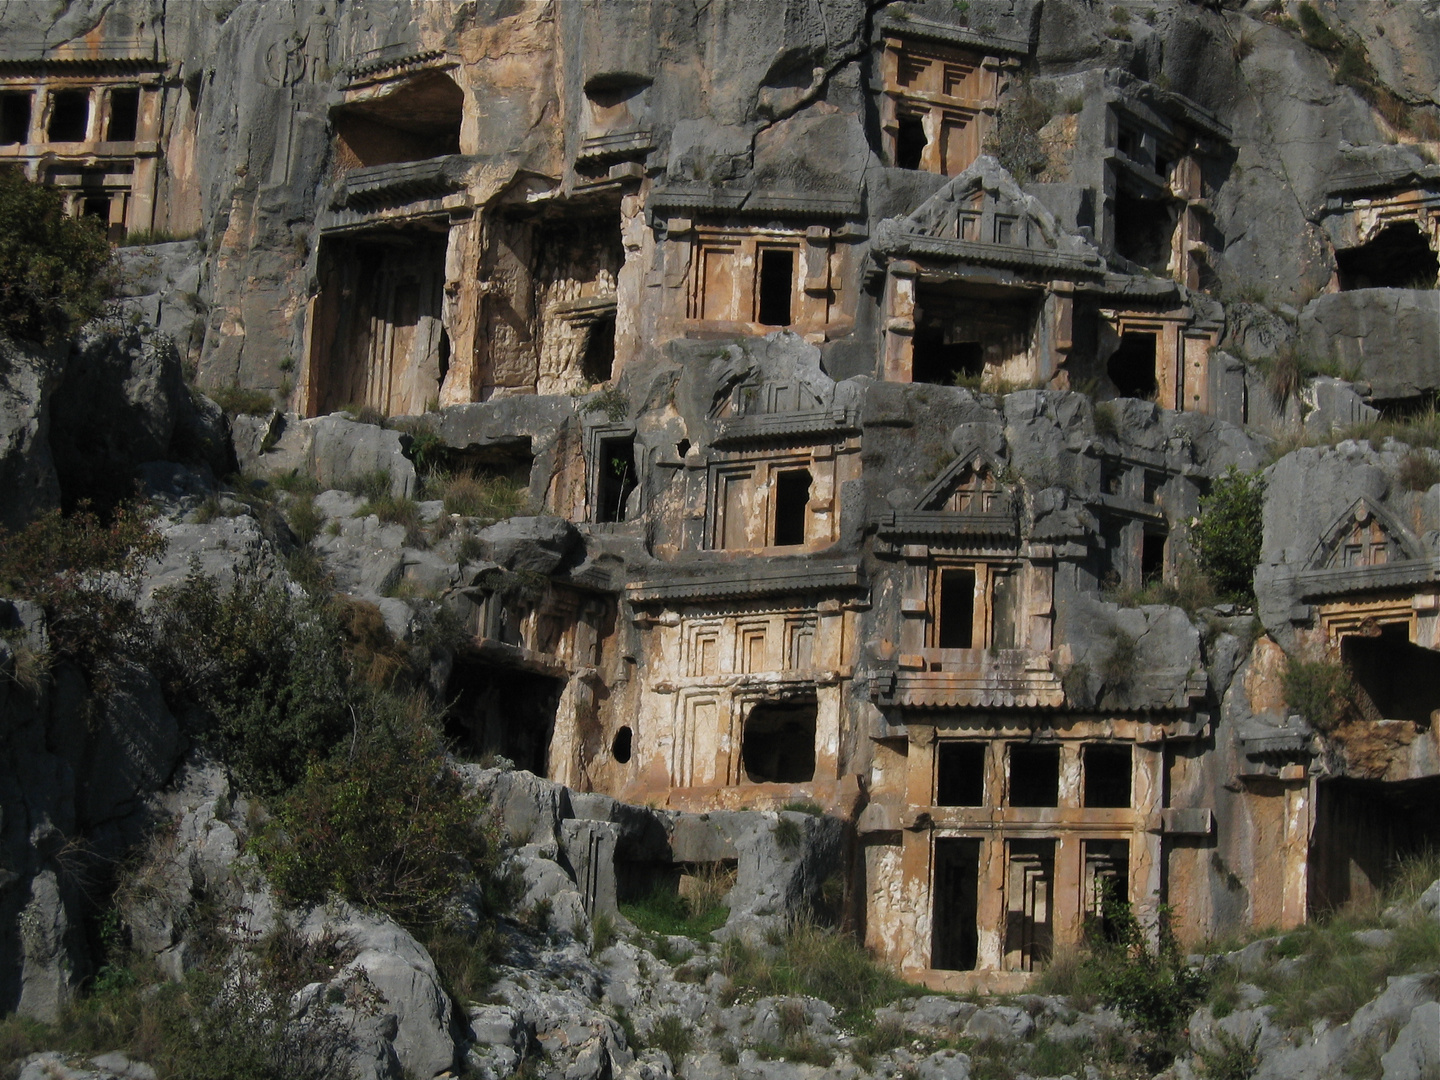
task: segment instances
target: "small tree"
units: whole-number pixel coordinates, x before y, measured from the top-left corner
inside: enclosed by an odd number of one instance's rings
[[[1231,466],[1213,482],[1210,494],[1202,499],[1199,517],[1192,522],[1191,537],[1199,562],[1223,598],[1238,603],[1254,603],[1253,576],[1261,551],[1264,482],[1259,473],[1244,473]]]
[[[77,323],[96,314],[105,298],[103,274],[111,259],[111,248],[97,219],[66,216],[61,198],[55,191],[30,181],[17,171],[0,172],[0,332],[25,340],[49,343],[67,335]]]

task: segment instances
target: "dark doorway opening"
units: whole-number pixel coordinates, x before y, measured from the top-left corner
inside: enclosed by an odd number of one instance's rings
[[[446,691],[447,699],[454,703],[446,714],[446,736],[462,755],[477,758],[496,754],[513,762],[516,768],[547,776],[549,746],[564,680],[500,665],[472,655],[458,654]]]
[[[1082,756],[1084,776],[1084,807],[1089,808],[1123,808],[1131,806],[1132,780],[1132,751],[1130,745],[1095,744],[1084,747]]]
[[[978,381],[984,373],[984,346],[979,341],[946,342],[944,328],[937,326],[918,326],[913,337],[911,382],[943,385],[953,385]]]
[[[1143,533],[1141,557],[1141,576],[1143,584],[1160,581],[1163,577],[1165,567],[1166,533],[1148,530]]]
[[[106,135],[106,140],[112,142],[132,142],[137,138],[140,92],[138,88],[120,88],[109,92],[109,116]]]
[[[89,90],[65,90],[53,92],[51,96],[51,110],[47,132],[49,142],[79,142],[85,139],[88,125],[90,101]]]
[[[976,966],[978,950],[978,890],[980,843],[978,839],[947,839],[936,839],[933,904],[933,927],[931,967],[944,970],[973,970]]]
[[[937,744],[937,765],[936,806],[984,806],[984,776],[986,749],[985,743],[955,741],[943,741]]]
[[[1153,401],[1158,392],[1156,365],[1157,355],[1157,333],[1129,331],[1122,334],[1120,345],[1108,360],[1107,372],[1119,396]]]
[[[742,759],[747,779],[754,783],[805,783],[814,778],[817,705],[811,701],[789,703],[759,702],[751,708],[745,722],[742,746]]]
[[[96,196],[86,196],[81,202],[81,216],[86,217],[93,217],[108,225],[110,214],[111,198],[105,194]]]
[[[789,326],[792,321],[792,304],[795,255],[791,250],[762,250],[758,291],[759,298],[757,322],[771,326]]]
[[[599,450],[599,460],[596,464],[600,471],[597,493],[596,522],[626,522],[630,496],[638,488],[633,438],[623,437],[601,440]]]
[[[1124,840],[1091,840],[1083,842],[1084,863],[1085,934],[1089,941],[1116,942],[1120,937],[1122,921],[1129,908],[1129,842]]]
[[[1053,940],[1054,840],[1012,840],[1007,842],[1007,916],[1005,962],[1009,970],[1033,971],[1042,969],[1051,957]]]
[[[1058,805],[1060,748],[1056,745],[1012,744],[1009,748],[1009,805],[1013,807],[1054,807]]]
[[[32,95],[28,92],[10,92],[0,94],[0,144],[6,145],[23,144],[28,142],[31,119]]]
[[[975,573],[974,569],[950,569],[941,571],[939,586],[939,622],[936,647],[944,649],[968,649],[973,647],[974,615]]]
[[[627,726],[622,726],[612,740],[611,753],[614,760],[620,764],[627,764],[631,758],[633,733],[631,728]]]
[[[615,339],[616,327],[614,314],[598,319],[590,326],[581,366],[582,375],[590,383],[608,382],[612,376],[615,351]]]
[[[1433,710],[1440,709],[1440,653],[1409,642],[1408,627],[1402,623],[1381,625],[1378,636],[1349,635],[1342,639],[1342,656],[1364,698],[1374,707],[1376,719],[1409,721],[1422,728],[1430,727]]]
[[[921,168],[924,149],[928,143],[922,118],[916,115],[902,115],[898,117],[895,144],[895,167],[914,170]]]
[[[812,483],[810,471],[802,470],[783,470],[776,475],[775,489],[774,546],[796,546],[805,543],[806,514]]]
[[[1394,288],[1431,289],[1435,287],[1440,262],[1415,222],[1402,222],[1386,226],[1369,242],[1356,248],[1335,252],[1341,291],[1368,288]]]
[[[1161,199],[1138,197],[1122,192],[1116,195],[1114,210],[1115,234],[1115,251],[1122,257],[1156,273],[1167,273],[1171,256],[1171,243],[1176,217],[1169,202]]]
[[[1309,909],[1313,917],[1349,903],[1366,901],[1391,882],[1403,859],[1422,856],[1428,850],[1440,850],[1440,820],[1434,809],[1440,802],[1440,777],[1391,782],[1343,778],[1319,781],[1316,786],[1315,827],[1310,839],[1308,875]]]

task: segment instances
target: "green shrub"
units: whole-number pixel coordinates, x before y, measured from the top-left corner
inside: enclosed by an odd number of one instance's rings
[[[167,543],[151,525],[145,508],[118,508],[106,522],[82,503],[72,515],[50,511],[15,533],[0,529],[0,596],[35,601],[44,607],[52,657],[75,660],[92,673],[119,654],[133,650],[144,641],[143,623],[135,603],[145,565],[162,555]]]
[[[1340,47],[1341,41],[1312,3],[1307,0],[1298,5],[1297,15],[1299,27],[1306,44],[1320,51],[1332,51]]]
[[[590,414],[603,412],[612,423],[623,421],[628,413],[629,405],[628,399],[619,386],[612,386],[589,397],[581,408],[583,413]]]
[[[1208,975],[1202,970],[1188,966],[1170,926],[1168,909],[1161,906],[1154,931],[1157,944],[1152,946],[1128,902],[1106,895],[1102,900],[1103,920],[1090,927],[1087,935],[1090,962],[1088,975],[1099,999],[1132,1022],[1144,1036],[1143,1055],[1153,1062],[1167,1063],[1174,1050],[1174,1038],[1195,1007],[1203,1000],[1208,989]]]
[[[1212,482],[1210,493],[1201,499],[1199,517],[1192,522],[1190,536],[1199,564],[1222,597],[1235,603],[1254,603],[1253,575],[1260,556],[1263,524],[1264,482],[1259,473],[1243,473],[1232,466]]]
[[[488,887],[497,861],[497,843],[481,819],[483,804],[477,796],[466,792],[457,773],[448,765],[434,730],[424,723],[381,723],[361,734],[354,749],[311,764],[303,781],[276,803],[274,821],[253,844],[267,875],[287,903],[317,903],[333,892],[350,901],[380,909],[407,925],[424,927],[439,924],[447,899],[467,880]]]
[[[19,339],[50,343],[67,336],[76,325],[98,313],[109,289],[105,274],[113,253],[99,222],[88,216],[76,218],[66,216],[61,196],[53,189],[28,181],[17,169],[0,173],[0,332]]]
[[[353,730],[356,696],[349,686],[350,666],[343,650],[344,634],[334,612],[321,600],[293,597],[281,586],[244,578],[227,591],[197,570],[182,585],[158,593],[152,617],[155,637],[152,666],[161,674],[171,701],[197,705],[207,718],[199,737],[232,768],[243,786],[267,796],[286,789],[303,778],[309,759],[326,753]]]
[[[1350,705],[1352,685],[1348,670],[1342,663],[1325,659],[1310,661],[1289,657],[1283,677],[1283,688],[1286,702],[1289,709],[1305,717],[1308,722],[1319,731],[1326,732],[1333,730],[1343,718]]]

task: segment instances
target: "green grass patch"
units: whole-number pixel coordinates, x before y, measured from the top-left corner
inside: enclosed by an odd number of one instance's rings
[[[892,1004],[899,998],[920,995],[922,989],[900,979],[892,970],[874,960],[853,937],[808,923],[796,923],[777,937],[774,953],[754,947],[737,938],[724,943],[721,971],[732,981],[732,993],[737,997],[809,995],[827,1001],[839,1011],[841,1026],[857,1027],[868,1021],[876,1006]]]
[[[682,936],[699,941],[709,941],[711,932],[724,925],[728,915],[728,909],[718,902],[708,901],[697,903],[675,891],[658,888],[643,899],[619,905],[621,914],[642,932],[663,937]]]

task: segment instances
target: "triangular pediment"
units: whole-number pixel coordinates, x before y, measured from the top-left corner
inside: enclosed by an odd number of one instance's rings
[[[999,469],[993,459],[981,449],[970,449],[955,458],[916,501],[916,511],[951,513],[984,513],[1007,512],[1011,504],[1009,492],[999,482]]]
[[[887,218],[876,227],[875,246],[883,254],[947,261],[989,261],[1056,266],[1099,272],[1104,266],[1098,251],[1086,239],[1063,228],[1042,202],[1022,191],[1009,172],[992,157],[983,156],[905,216]]]
[[[1380,505],[1361,496],[1326,531],[1311,557],[1309,568],[1319,570],[1362,569],[1421,557],[1420,546],[1410,532]]]

